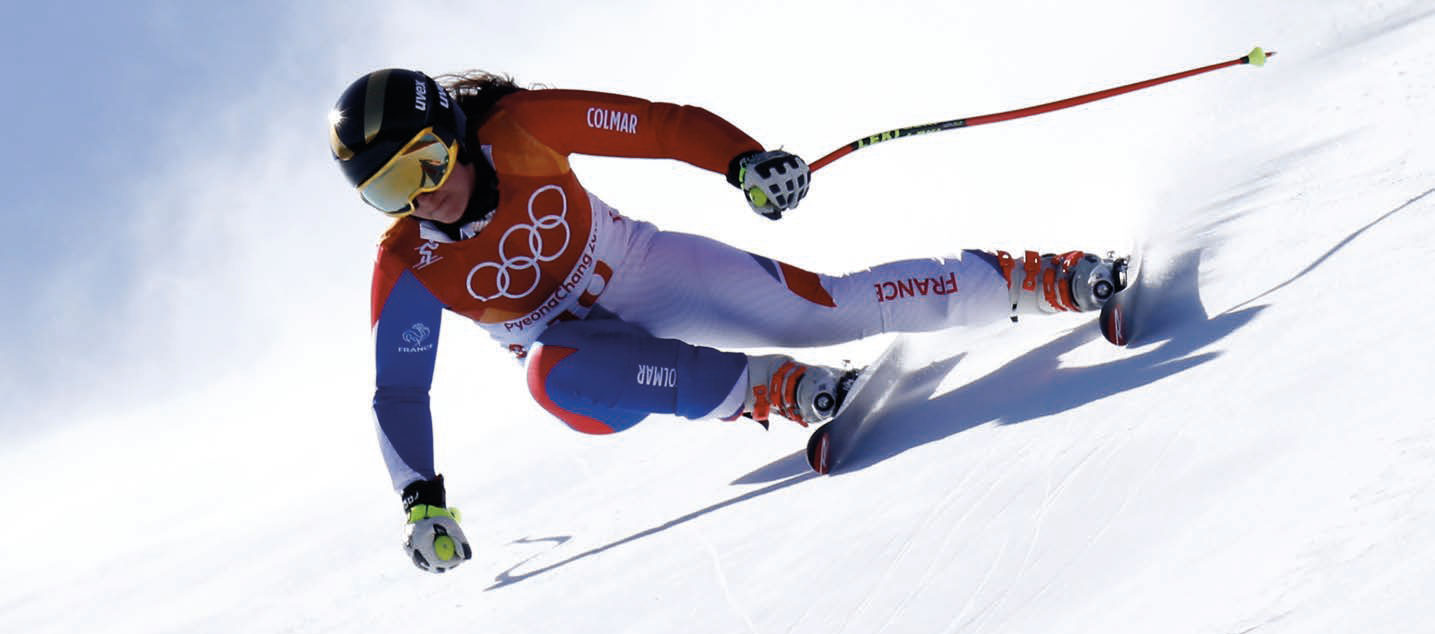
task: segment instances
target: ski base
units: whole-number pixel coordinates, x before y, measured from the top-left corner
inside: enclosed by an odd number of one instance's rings
[[[824,424],[810,435],[806,450],[807,459],[812,470],[819,474],[829,474],[831,468],[830,455],[830,442],[828,425]]]
[[[1135,339],[1136,327],[1134,304],[1141,284],[1140,271],[1142,260],[1142,255],[1138,251],[1127,258],[1117,260],[1117,275],[1122,281],[1122,287],[1101,309],[1098,322],[1101,333],[1106,340],[1116,346],[1125,346]]]

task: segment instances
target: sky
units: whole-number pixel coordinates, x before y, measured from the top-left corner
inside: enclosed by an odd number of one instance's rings
[[[4,130],[5,146],[30,150],[7,155],[5,172],[12,175],[4,218],[17,238],[3,255],[3,282],[6,296],[4,390],[16,407],[0,419],[0,430],[31,429],[55,423],[50,417],[80,415],[86,403],[126,404],[158,398],[165,388],[213,378],[212,363],[194,363],[195,357],[236,352],[184,328],[197,314],[245,314],[259,297],[243,297],[235,280],[217,281],[209,274],[226,266],[218,259],[237,239],[233,226],[253,220],[281,224],[293,208],[265,197],[291,187],[245,180],[275,160],[245,143],[293,132],[296,119],[319,106],[303,104],[297,87],[327,82],[329,52],[315,39],[293,38],[299,26],[323,14],[320,6],[293,10],[284,3],[127,3],[123,5],[61,2],[27,6],[21,19],[7,21],[4,62],[12,76],[23,76],[36,99],[5,99],[0,115],[17,124]]]

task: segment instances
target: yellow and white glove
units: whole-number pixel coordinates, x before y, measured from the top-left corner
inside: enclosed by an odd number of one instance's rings
[[[748,152],[735,158],[730,167],[729,182],[740,188],[753,211],[769,219],[779,220],[784,212],[796,208],[807,193],[811,182],[810,169],[806,162],[796,155],[780,150],[761,152]]]
[[[443,573],[472,558],[472,549],[460,526],[461,514],[458,509],[446,507],[442,475],[432,480],[415,482],[404,489],[404,505],[408,516],[404,549],[413,563],[422,570],[435,573]]]

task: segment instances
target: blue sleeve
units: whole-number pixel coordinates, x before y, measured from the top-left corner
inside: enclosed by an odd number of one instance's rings
[[[409,272],[405,270],[384,299],[373,327],[376,352],[376,387],[373,403],[382,450],[396,491],[400,491],[414,480],[435,478],[432,420],[428,393],[432,382],[443,305]]]

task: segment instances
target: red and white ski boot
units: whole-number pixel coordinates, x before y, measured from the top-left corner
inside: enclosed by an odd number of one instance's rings
[[[1022,260],[1017,260],[1005,251],[998,251],[997,255],[1009,288],[1013,318],[1018,314],[1046,314],[1062,312],[1084,312],[1097,310],[1126,285],[1118,265],[1123,262],[1109,255],[1104,257],[1080,251],[1040,255],[1034,251],[1026,251]]]
[[[749,389],[745,399],[743,414],[766,426],[771,414],[775,413],[805,427],[811,424],[824,422],[832,418],[840,407],[846,392],[857,375],[857,370],[847,370],[800,363],[785,355],[749,356],[748,367]]]

